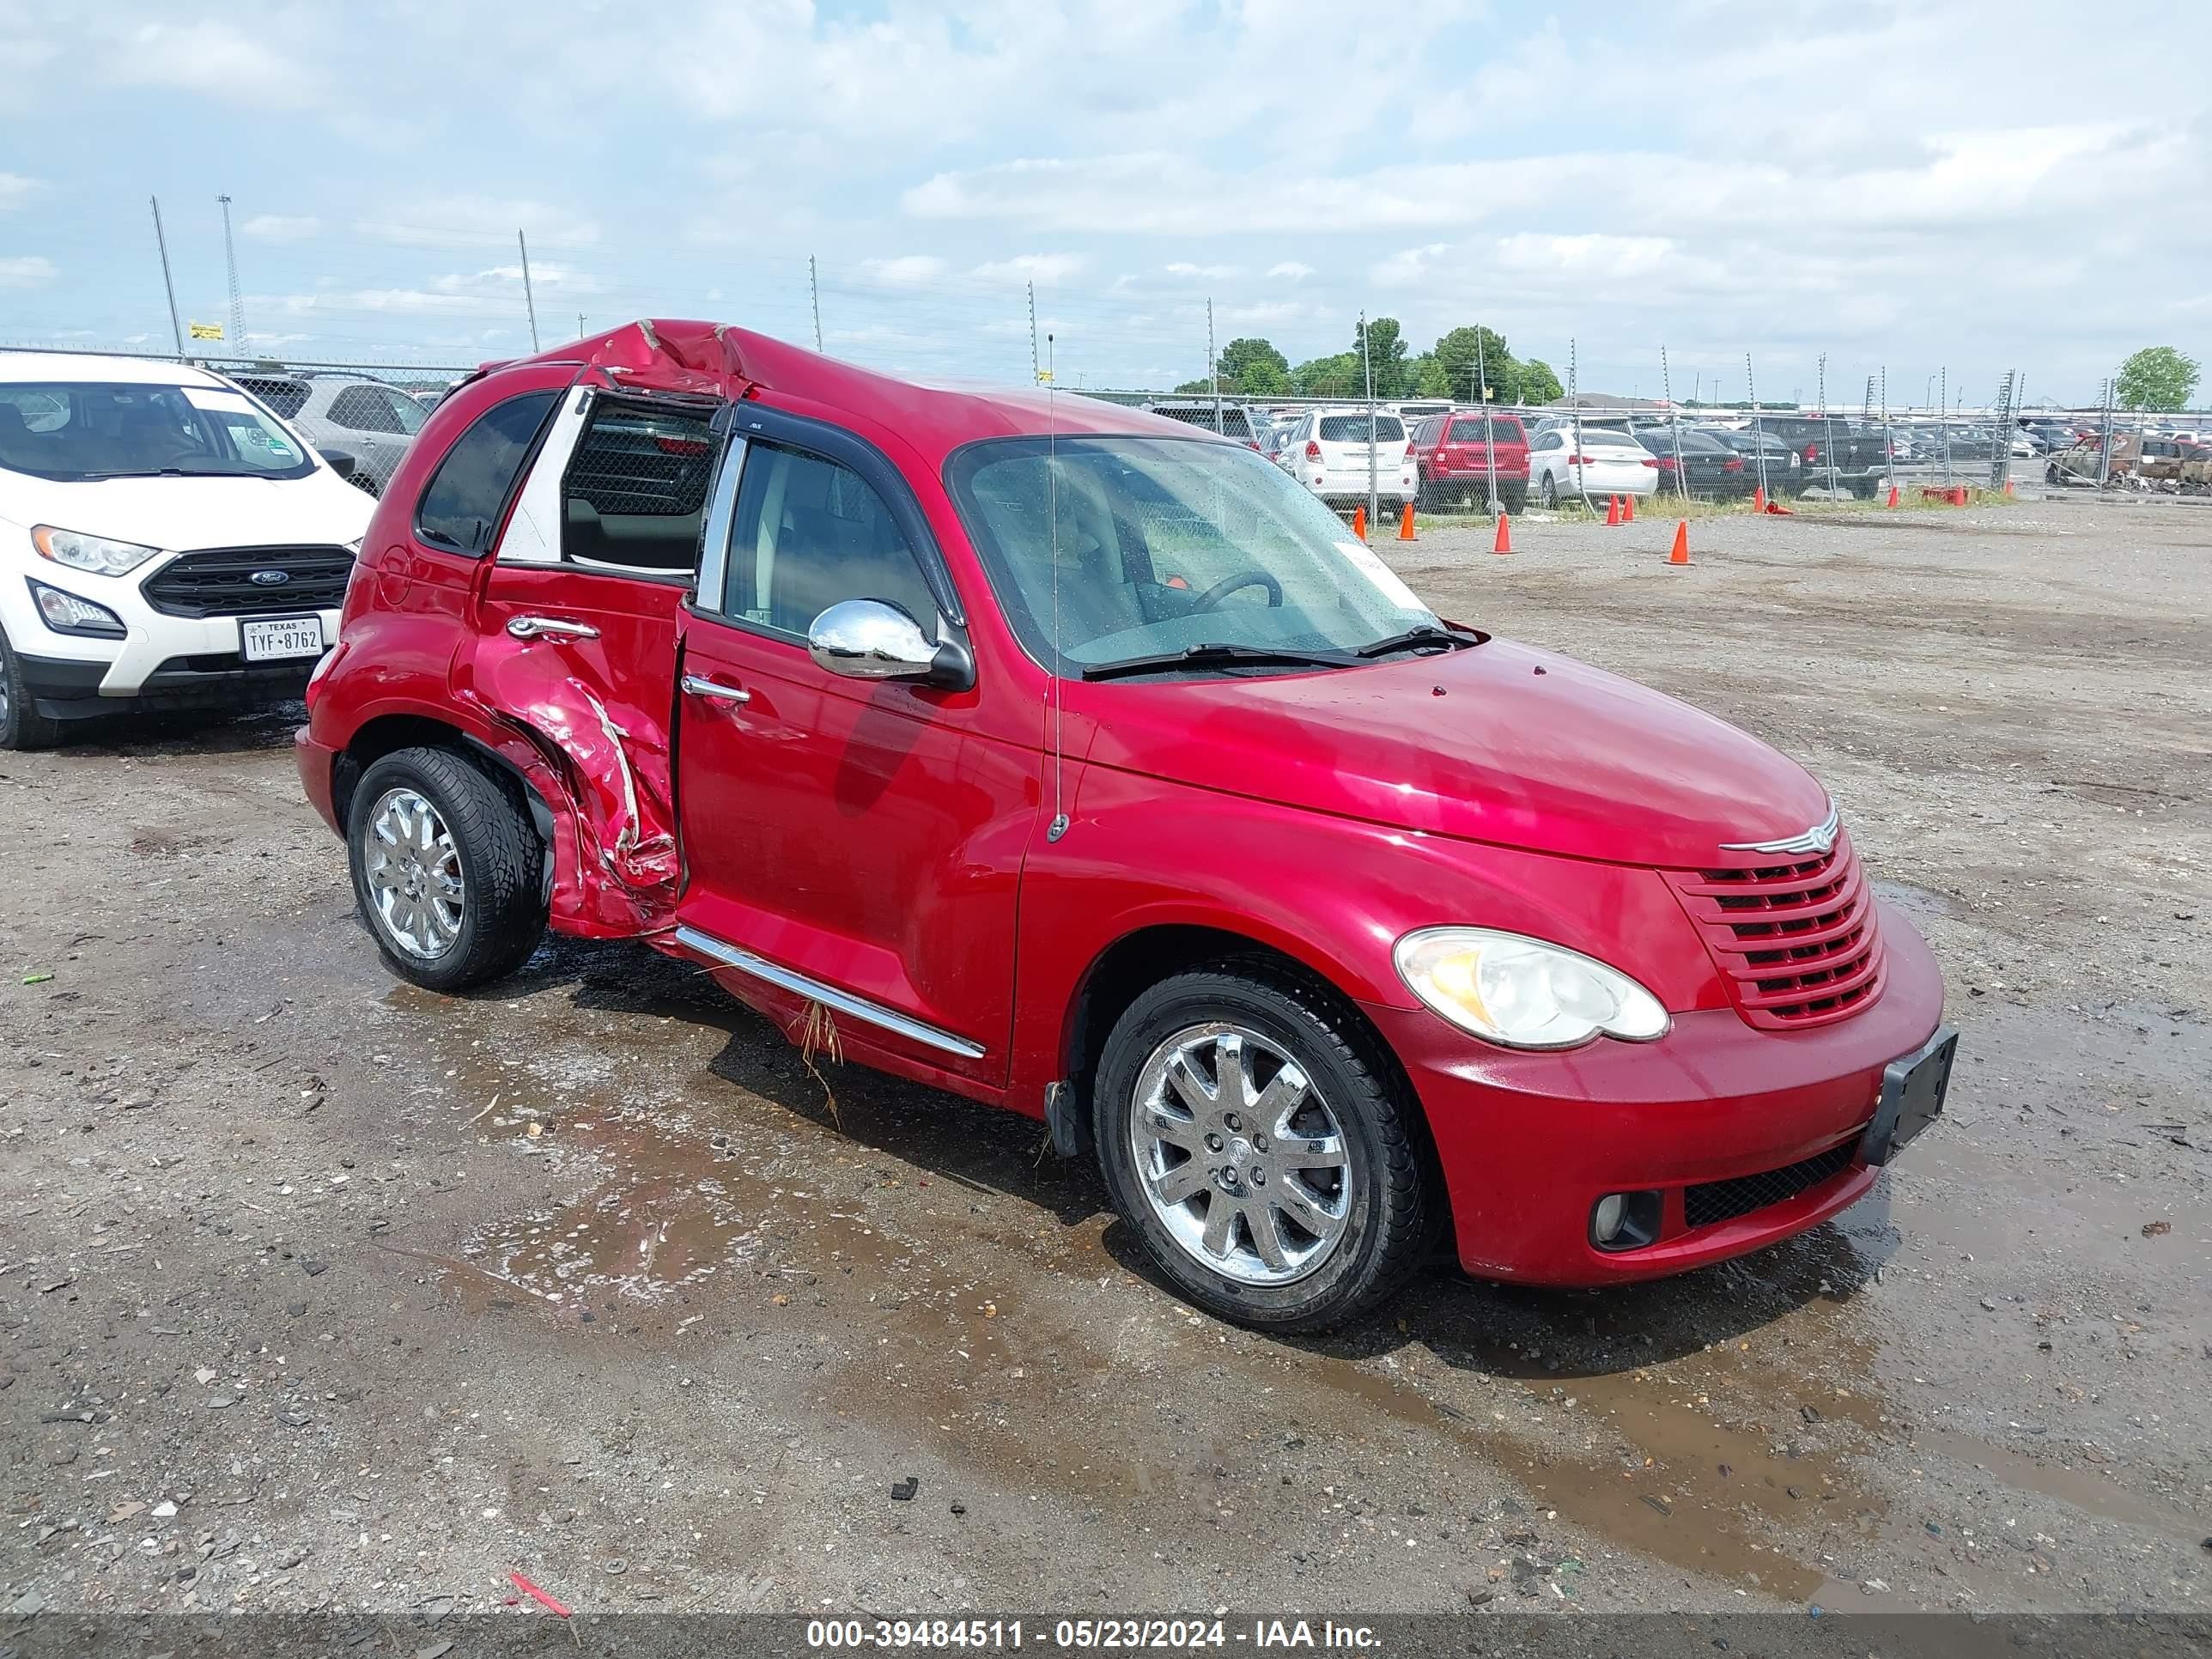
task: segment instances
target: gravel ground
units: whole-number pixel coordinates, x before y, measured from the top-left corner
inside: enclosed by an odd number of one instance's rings
[[[1853,1212],[1785,1248],[1673,1282],[1583,1296],[1511,1291],[1437,1272],[1371,1324],[1332,1340],[1268,1340],[1196,1316],[1146,1278],[1091,1176],[1054,1162],[1032,1124],[847,1067],[817,1079],[771,1027],[647,950],[557,945],[493,994],[447,1000],[396,984],[354,921],[339,849],[301,802],[283,712],[240,723],[114,732],[59,755],[0,757],[0,1623],[9,1611],[497,1608],[517,1569],[576,1608],[1279,1610],[2203,1607],[2212,1591],[2212,510],[2058,499],[1990,511],[1701,522],[1686,571],[1662,562],[1671,527],[1517,523],[1516,556],[1493,558],[1486,526],[1383,550],[1449,615],[1572,652],[1710,707],[1803,758],[1832,786],[1871,866],[1936,945],[1964,1045],[1948,1115]]]

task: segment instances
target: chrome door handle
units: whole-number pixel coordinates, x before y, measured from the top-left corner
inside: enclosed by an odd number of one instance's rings
[[[511,617],[506,624],[506,631],[513,637],[525,641],[543,636],[580,639],[597,639],[600,631],[590,625],[559,618],[530,615]]]
[[[698,676],[687,673],[681,678],[681,687],[687,694],[742,703],[750,702],[751,695],[749,691]]]

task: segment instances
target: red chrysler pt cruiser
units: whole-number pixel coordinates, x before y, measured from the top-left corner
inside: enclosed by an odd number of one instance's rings
[[[297,744],[306,793],[346,843],[362,916],[397,974],[448,991],[512,973],[544,934],[645,939],[786,1025],[830,1018],[848,1058],[1044,1120],[1064,1154],[1096,1157],[1114,1204],[1167,1278],[1198,1305],[1256,1328],[1316,1330],[1371,1308],[1449,1236],[1471,1274],[1584,1286],[1687,1270],[1790,1237],[1850,1205],[1941,1108],[1954,1046],[1930,951],[1874,890],[1824,789],[1799,766],[1735,728],[1627,681],[1437,617],[1328,511],[1242,443],[1079,395],[925,389],[728,326],[645,321],[476,375],[439,405],[382,495]]]

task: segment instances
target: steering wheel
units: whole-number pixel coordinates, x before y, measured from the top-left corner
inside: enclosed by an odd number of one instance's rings
[[[1231,594],[1250,586],[1260,586],[1267,590],[1269,607],[1279,608],[1283,605],[1283,590],[1279,580],[1268,572],[1255,568],[1232,574],[1211,586],[1195,599],[1188,614],[1198,614],[1211,611]]]

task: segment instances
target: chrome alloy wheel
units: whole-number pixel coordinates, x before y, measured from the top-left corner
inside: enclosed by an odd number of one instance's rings
[[[1152,1211],[1185,1253],[1206,1267],[1234,1281],[1254,1285],[1286,1285],[1316,1273],[1346,1239],[1355,1173],[1341,1124],[1304,1070],[1283,1048],[1253,1030],[1230,1023],[1209,1023],[1176,1031],[1152,1051],[1138,1076],[1129,1130],[1135,1168]]]
[[[362,850],[367,884],[385,934],[405,954],[427,962],[445,956],[456,944],[465,915],[465,890],[461,865],[453,836],[435,807],[418,792],[402,787],[381,796],[366,821],[367,840]]]

